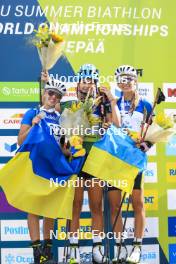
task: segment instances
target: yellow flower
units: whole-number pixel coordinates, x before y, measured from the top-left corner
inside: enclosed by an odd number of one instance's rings
[[[91,125],[94,125],[101,122],[101,118],[95,116],[91,114],[89,115],[88,116],[88,120]]]
[[[57,43],[59,42],[63,42],[64,40],[64,38],[57,34],[53,32],[52,31],[51,36],[52,40]]]
[[[76,150],[80,150],[82,147],[82,145],[77,145],[74,147]]]
[[[140,133],[138,132],[128,130],[128,134],[132,139],[133,140],[136,142],[139,142],[141,139]]]
[[[83,103],[82,102],[78,102],[76,105],[77,109],[80,109],[82,107]]]
[[[155,120],[156,124],[157,124],[161,127],[165,129],[170,128],[171,128],[175,125],[174,124],[171,118],[171,117],[168,116],[163,113],[160,113],[156,115]]]
[[[75,147],[75,148],[79,146],[80,149],[82,147],[83,139],[81,137],[77,136],[72,136],[69,141],[71,146]]]
[[[35,44],[37,48],[42,48],[43,46],[43,44],[41,43],[37,43]]]
[[[87,114],[88,113],[90,112],[91,114],[92,110],[92,109],[94,102],[93,98],[89,98],[86,100],[85,101],[83,105],[84,110]]]
[[[45,24],[40,26],[39,26],[38,30],[34,30],[35,34],[35,39],[39,40],[38,41],[38,42],[42,42],[43,46],[47,47],[51,38],[52,38],[52,40],[56,43],[64,41],[64,39],[60,36],[58,35],[54,32],[50,30],[47,24]]]
[[[80,103],[73,102],[71,106],[71,111],[74,112],[78,111],[82,106],[82,102],[78,102]]]
[[[77,150],[73,155],[73,157],[81,157],[85,155],[86,153],[86,152],[82,145],[83,141],[83,139],[81,137],[77,136],[72,136],[69,141],[72,148],[73,146],[75,150]]]
[[[76,102],[73,102],[71,106],[72,113],[73,111],[74,113],[77,109]]]
[[[81,157],[85,156],[86,152],[84,148],[81,149],[74,154],[73,157]]]
[[[38,32],[41,33],[45,33],[49,31],[49,28],[47,24],[43,24],[45,25],[40,25],[38,29]]]

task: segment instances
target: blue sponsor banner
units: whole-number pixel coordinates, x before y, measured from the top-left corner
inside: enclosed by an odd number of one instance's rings
[[[176,264],[176,244],[169,244],[169,264]]]
[[[169,156],[176,156],[176,135],[174,135],[166,146],[166,155]]]
[[[176,217],[168,217],[168,236],[172,236],[170,237],[175,236],[176,236]]]

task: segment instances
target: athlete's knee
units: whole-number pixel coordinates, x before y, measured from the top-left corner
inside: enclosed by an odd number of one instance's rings
[[[112,203],[110,206],[110,211],[112,216],[115,215],[116,215],[120,208],[120,205],[117,203]],[[121,213],[121,212],[120,211],[120,213]]]
[[[144,210],[144,203],[141,199],[141,201],[133,202],[132,205],[134,212],[139,213],[143,212]]]
[[[100,214],[102,214],[102,201],[97,201],[93,203],[90,205],[91,214],[95,215]]]

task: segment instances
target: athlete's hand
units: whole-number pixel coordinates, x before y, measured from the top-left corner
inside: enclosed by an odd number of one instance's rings
[[[71,157],[72,155],[69,149],[64,146],[61,146],[61,149],[63,153],[66,157]]]
[[[107,130],[111,125],[113,123],[109,122],[105,122],[107,123],[103,123],[102,126],[103,128]]]
[[[144,152],[146,152],[154,145],[152,143],[148,141],[145,141],[139,144],[139,148]]]
[[[101,96],[97,97],[94,101],[94,104],[97,106],[100,104],[103,96]]]
[[[100,90],[100,92],[104,93],[107,97],[110,102],[115,101],[116,101],[115,97],[113,96],[109,88],[108,90],[106,87],[101,87]]]
[[[44,82],[48,82],[49,80],[49,76],[48,71],[45,71],[41,72],[41,80]]]
[[[32,121],[32,125],[34,126],[35,124],[39,124],[40,120],[41,122],[42,117],[39,115],[38,115],[34,117]]]

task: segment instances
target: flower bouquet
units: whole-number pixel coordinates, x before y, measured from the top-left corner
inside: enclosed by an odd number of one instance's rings
[[[154,144],[155,143],[165,143],[169,141],[172,136],[176,133],[176,124],[174,121],[174,120],[173,116],[169,116],[163,113],[159,113],[155,118],[153,123],[149,126],[145,139],[147,141],[149,141]]]
[[[45,25],[39,26],[38,30],[34,30],[35,34],[35,36],[33,40],[33,44],[37,47],[38,52],[41,62],[43,70],[48,70],[52,68],[55,64],[59,58],[62,54],[63,48],[65,43],[63,37],[62,37],[52,30],[50,30],[48,25],[47,24],[43,24]]]
[[[66,142],[67,141],[68,141],[70,146],[71,146],[70,151],[74,150],[78,150],[80,151],[76,154],[71,153],[73,157],[77,157],[77,155],[82,155],[85,153],[84,152],[80,146],[83,143],[83,139],[86,134],[86,129],[90,129],[95,125],[99,124],[101,120],[100,119],[100,118],[95,115],[94,114],[94,110],[97,106],[99,103],[99,98],[98,98],[94,100],[92,98],[88,98],[88,95],[85,100],[85,102],[73,102],[70,108],[66,108],[61,115],[60,119],[60,123],[61,127],[65,129]]]
[[[154,103],[149,117],[147,123],[146,122],[147,117],[147,113],[145,109],[144,114],[144,119],[142,124],[141,125],[141,129],[140,133],[131,131],[128,131],[129,136],[135,141],[137,146],[138,146],[142,149],[146,149],[145,148],[144,146],[146,142],[149,149],[153,144],[158,143],[164,143],[168,142],[171,137],[176,133],[176,124],[174,116],[169,116],[163,113],[160,113],[155,116],[155,118],[153,118],[154,113],[154,109],[156,105],[161,103],[161,102],[165,101],[165,97],[163,93],[160,88],[158,88],[157,93],[155,97]],[[146,150],[148,150],[147,147]],[[141,145],[144,144],[143,146]]]
[[[87,97],[85,101],[86,102],[73,102],[70,108],[64,109],[63,113],[61,115],[60,119],[60,123],[61,127],[67,130],[67,138],[69,138],[73,135],[79,135],[80,137],[84,137],[86,128],[90,128],[91,130],[91,127],[100,123],[100,118],[95,115],[94,116],[94,111],[95,107],[99,104],[99,99],[92,100],[94,99]]]
[[[164,143],[168,142],[173,135],[176,134],[176,124],[174,120],[174,116],[169,116],[163,113],[159,113],[154,119],[152,123],[148,128],[145,138],[146,143],[147,142],[150,142],[152,145],[156,143]],[[141,143],[142,139],[140,133],[132,131],[128,131],[129,136],[135,141],[137,145]],[[145,126],[144,129],[145,131]]]

